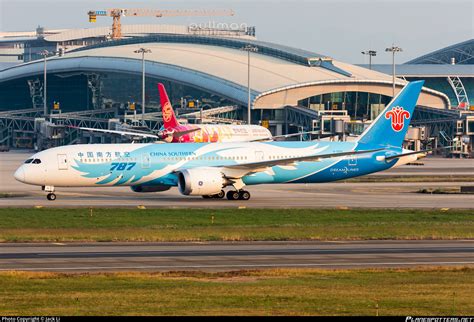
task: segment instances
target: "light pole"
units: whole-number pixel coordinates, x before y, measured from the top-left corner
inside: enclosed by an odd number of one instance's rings
[[[248,109],[247,114],[248,112],[247,118],[247,122],[250,126],[251,122],[251,105],[250,86],[250,53],[253,52],[258,52],[258,47],[253,46],[249,44],[241,48],[243,51],[247,51],[248,55],[248,83],[247,81],[248,87]]]
[[[377,56],[376,55],[377,52],[374,50],[369,50],[365,51],[360,52],[365,55],[368,55],[369,57],[369,69],[371,69],[371,61],[373,56]]]
[[[395,54],[396,52],[400,52],[404,51],[399,47],[392,44],[392,47],[386,48],[385,51],[388,52],[392,52],[392,82],[393,80],[392,89],[392,97],[395,97]]]
[[[134,51],[134,53],[141,53],[142,55],[142,123],[144,123],[145,109],[145,61],[144,56],[145,58],[145,53],[151,53],[151,50],[146,48],[141,48],[139,49]]]
[[[46,118],[48,113],[47,104],[47,59],[46,59],[50,54],[50,52],[46,50],[44,50],[38,53],[42,56],[43,56],[44,60],[44,76],[43,93],[44,113],[44,117]]]

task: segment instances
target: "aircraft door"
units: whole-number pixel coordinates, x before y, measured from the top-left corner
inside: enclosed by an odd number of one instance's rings
[[[357,156],[355,155],[351,155],[353,156],[350,156],[348,163],[349,166],[357,166]]]
[[[255,151],[255,162],[264,161],[264,152],[262,151]]]
[[[61,170],[67,170],[68,168],[68,162],[67,155],[65,154],[59,154],[57,155],[58,165],[58,169]]]
[[[150,156],[148,154],[144,153],[142,154],[141,167],[144,168],[150,168],[151,163]]]

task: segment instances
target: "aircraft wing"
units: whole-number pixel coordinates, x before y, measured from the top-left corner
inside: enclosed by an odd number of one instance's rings
[[[98,129],[83,127],[77,127],[71,126],[69,127],[73,128],[90,131],[95,132],[109,133],[121,135],[132,136],[138,136],[142,137],[159,139],[161,138],[157,135],[149,133],[137,132],[129,131],[107,130],[109,129]]]
[[[271,138],[275,139],[279,139],[281,138],[283,139],[291,137],[309,134],[318,135],[318,138],[324,138],[326,137],[337,136],[333,134],[322,134],[318,131],[308,131],[306,132],[302,132],[289,134],[283,135],[274,136]]]
[[[266,171],[267,168],[275,166],[287,166],[292,165],[296,162],[313,161],[319,161],[323,159],[339,157],[353,155],[363,154],[375,152],[383,150],[383,148],[378,149],[355,151],[340,152],[325,154],[298,157],[282,159],[264,161],[247,163],[243,164],[229,165],[222,166],[222,171],[224,175],[228,178],[240,178],[243,176],[253,173],[264,171]]]
[[[335,136],[337,135],[332,134],[322,134],[318,132],[320,131],[310,131],[306,132],[302,132],[289,134],[283,135],[273,136],[270,138],[261,139],[251,140],[248,142],[253,142],[272,141],[277,141],[280,139],[285,139],[291,137],[304,135],[309,134],[318,135],[318,139]]]

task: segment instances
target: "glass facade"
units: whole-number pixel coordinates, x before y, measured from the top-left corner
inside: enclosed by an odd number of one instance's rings
[[[451,86],[448,81],[447,77],[428,77],[424,78],[420,77],[405,77],[409,81],[424,80],[425,82],[424,86],[446,94],[448,97],[452,106],[456,107],[458,104],[456,94]],[[467,95],[469,99],[469,105],[474,106],[474,77],[460,77],[466,91]]]
[[[50,109],[54,102],[60,102],[60,107],[63,112],[81,111],[111,107],[126,109],[130,103],[136,103],[137,110],[140,109],[142,97],[142,75],[118,73],[96,73],[78,72],[76,73],[64,73],[48,74],[47,85],[47,103]],[[164,83],[173,106],[178,107],[202,108],[206,109],[220,106],[233,105],[237,104],[218,95],[204,91],[198,88],[158,78],[147,77],[145,93],[147,112],[159,111],[159,96],[157,88],[158,81]],[[43,74],[5,82],[0,88],[0,109],[4,111],[31,108],[35,105],[43,107]]]
[[[363,120],[372,119],[376,117],[384,106],[390,102],[391,97],[379,94],[363,92],[337,92],[333,93],[328,93],[309,97],[302,100],[298,101],[298,105],[318,111],[343,110],[347,110],[352,119]]]

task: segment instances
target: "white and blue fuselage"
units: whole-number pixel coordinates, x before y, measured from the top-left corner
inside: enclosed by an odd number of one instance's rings
[[[356,150],[357,142],[254,142],[252,143],[230,143],[216,144],[212,143],[192,144],[92,144],[67,146],[49,149],[35,154],[30,159],[40,161],[24,163],[17,171],[15,175],[18,180],[35,185],[65,187],[90,186],[113,186],[162,185],[177,186],[178,180],[176,173],[181,169],[206,168],[224,168],[228,166],[265,161],[272,161],[319,154],[335,153]],[[289,165],[277,165],[258,172],[241,177],[246,185],[293,182],[304,183],[329,182],[363,175],[388,169],[395,165],[411,161],[417,157],[405,157],[404,162],[400,160],[385,161],[385,155],[402,154],[401,149],[392,149],[359,155],[330,158],[317,161],[295,162]]]
[[[54,187],[125,186],[131,186],[134,191],[162,191],[177,185],[184,195],[212,196],[223,192],[223,188],[230,186],[238,192],[245,186],[276,183],[315,183],[336,181],[382,171],[417,159],[417,154],[412,151],[402,150],[401,146],[423,82],[413,82],[406,86],[361,136],[356,142],[334,142],[322,141],[300,142],[238,142],[234,143],[104,144],[73,145],[49,149],[35,154],[16,171],[15,178],[24,183],[43,186],[46,191],[54,192]]]

